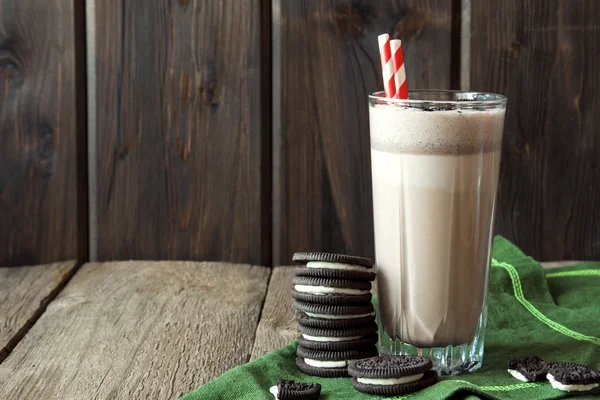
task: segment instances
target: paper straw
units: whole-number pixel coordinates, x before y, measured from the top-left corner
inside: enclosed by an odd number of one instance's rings
[[[405,69],[404,65],[402,48],[401,44],[401,40],[391,40],[390,45],[392,56],[394,76],[395,88],[396,93],[394,97],[401,99],[408,99],[408,89],[406,79]]]
[[[389,34],[383,34],[378,36],[382,74],[384,86],[386,97],[391,98],[395,97],[396,91],[396,87],[394,75],[394,69],[390,44]]]

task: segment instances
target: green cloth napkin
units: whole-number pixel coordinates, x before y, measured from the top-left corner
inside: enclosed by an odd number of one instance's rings
[[[442,377],[436,385],[416,393],[394,398],[429,399],[465,398],[514,399],[555,399],[567,397],[568,393],[553,389],[549,383],[522,383],[506,373],[508,359],[534,354],[544,359],[578,362],[600,369],[600,308],[597,303],[600,298],[600,263],[584,263],[574,267],[545,270],[535,260],[526,256],[506,239],[497,236],[494,242],[488,308],[488,323],[483,367],[478,371],[453,377]],[[350,378],[325,379],[306,375],[297,370],[295,363],[296,340],[288,345],[261,358],[233,369],[183,397],[184,400],[215,399],[274,399],[268,390],[279,378],[308,382],[319,382],[322,386],[322,399],[376,399],[381,397],[359,393],[352,388]],[[592,398],[591,393],[577,398]]]

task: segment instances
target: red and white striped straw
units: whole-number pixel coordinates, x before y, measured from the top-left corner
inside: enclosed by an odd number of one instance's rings
[[[402,48],[401,44],[401,40],[391,40],[390,46],[391,50],[394,70],[394,74],[395,88],[396,92],[395,97],[401,99],[408,99],[408,89],[406,79],[405,69],[404,65]]]
[[[385,93],[387,98],[393,98],[396,93],[396,87],[394,73],[394,68],[390,43],[389,34],[383,34],[378,36],[382,73]]]

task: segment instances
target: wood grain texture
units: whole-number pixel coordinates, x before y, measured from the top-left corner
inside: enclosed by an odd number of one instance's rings
[[[600,2],[577,0],[525,1],[511,0],[499,7],[492,1],[472,1],[471,66],[471,89],[499,92],[509,97],[503,149],[496,226],[498,232],[518,244],[524,252],[539,260],[579,259],[584,260],[600,259],[600,136],[596,133],[600,111]]]
[[[403,40],[409,88],[448,88],[450,83],[451,1],[351,1],[347,0],[299,1],[276,3],[281,12],[279,31],[281,38],[280,54],[273,54],[274,58],[280,57],[281,81],[274,83],[274,88],[280,87],[280,112],[281,121],[273,121],[279,127],[281,137],[274,138],[274,165],[280,166],[274,181],[274,198],[280,201],[279,207],[275,207],[274,224],[280,230],[273,232],[274,264],[289,263],[293,252],[303,250],[341,252],[373,257],[373,241],[368,114],[367,95],[382,88],[377,41],[377,35],[384,32]]]
[[[78,218],[79,205],[85,208],[85,204],[78,204],[78,160],[77,149],[85,139],[85,130],[77,130],[83,121],[78,121],[78,106],[85,112],[85,103],[79,104],[77,90],[84,90],[85,86],[77,88],[75,24],[76,12],[73,1],[0,0],[0,222],[0,265],[32,265],[78,258],[81,247],[86,243],[85,221]]]
[[[270,174],[269,125],[260,121],[269,102],[263,104],[262,69],[267,67],[261,57],[266,38],[261,26],[261,0],[236,1],[178,0],[121,0],[117,1],[96,1],[96,13],[98,172],[98,256],[100,260],[119,259],[170,259],[239,261],[270,265]]]
[[[0,367],[0,398],[37,399],[172,399],[182,395],[231,368],[249,360],[259,315],[266,291],[270,272],[268,268],[243,265],[183,262],[118,262],[85,264]]]
[[[0,268],[0,362],[2,362],[14,347],[22,338],[43,312],[48,304],[58,293],[75,270],[76,265],[75,261],[64,262],[45,265],[16,267],[6,267]]]
[[[251,358],[252,360],[260,357],[267,353],[283,347],[298,336],[297,326],[291,293],[293,287],[292,280],[295,271],[295,267],[287,267],[274,267],[272,273],[260,320],[257,329]]]

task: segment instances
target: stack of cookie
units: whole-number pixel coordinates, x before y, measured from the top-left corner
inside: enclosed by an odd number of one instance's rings
[[[375,322],[375,311],[371,302],[371,283],[376,277],[372,271],[373,261],[367,258],[327,253],[295,253],[292,261],[306,265],[297,269],[293,282],[294,307],[297,311],[298,330],[302,333],[298,343],[296,364],[300,370],[310,375],[325,377],[339,377],[348,376],[347,361],[376,356],[377,326]]]

